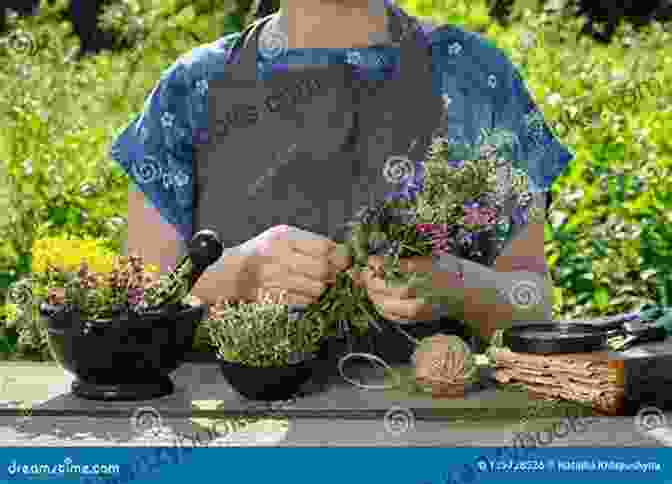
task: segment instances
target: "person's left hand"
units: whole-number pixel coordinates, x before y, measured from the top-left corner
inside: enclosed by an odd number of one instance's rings
[[[369,298],[378,309],[382,316],[391,321],[427,321],[432,319],[432,305],[417,297],[416,290],[408,286],[394,287],[388,285],[382,277],[375,275],[380,273],[384,260],[382,256],[370,256],[368,260],[369,268],[359,273],[357,283],[366,288]],[[410,257],[399,259],[402,272],[417,272],[425,274],[431,272],[433,266],[431,257]]]

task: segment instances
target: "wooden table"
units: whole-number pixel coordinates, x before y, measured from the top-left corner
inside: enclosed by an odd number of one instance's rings
[[[540,417],[531,417],[523,429],[521,420],[537,403],[524,393],[499,390],[486,380],[482,388],[475,388],[462,399],[433,399],[419,395],[410,396],[402,390],[368,391],[359,389],[339,379],[327,379],[306,389],[308,394],[292,402],[271,409],[273,416],[287,418],[289,429],[285,437],[273,445],[294,446],[428,446],[511,446],[517,432],[548,429],[565,418],[565,409],[550,410]],[[268,415],[269,407],[253,406],[242,400],[226,382],[216,364],[184,364],[173,376],[177,389],[174,394],[150,401],[129,403],[86,401],[69,394],[70,379],[55,365],[4,364],[1,376],[13,375],[17,381],[5,389],[5,399],[11,394],[32,408],[31,417],[21,419],[17,414],[16,405],[7,404],[0,418],[0,440],[5,445],[29,445],[33,437],[50,438],[57,445],[88,445],[76,437],[84,435],[95,445],[138,445],[129,419],[136,409],[143,407],[159,413],[163,425],[176,435],[191,435],[204,430],[210,423],[253,410],[260,416]],[[593,418],[587,430],[554,439],[549,446],[656,446],[665,440],[637,429],[631,417]],[[385,425],[385,415],[392,407],[399,407],[399,414],[411,411],[413,423],[404,433]]]

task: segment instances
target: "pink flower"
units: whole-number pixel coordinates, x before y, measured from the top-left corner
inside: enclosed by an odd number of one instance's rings
[[[430,236],[433,255],[440,255],[449,253],[450,249],[450,236],[448,230],[448,224],[416,224],[416,230],[421,233]]]
[[[434,226],[434,224],[416,224],[416,230],[421,233],[429,233],[432,229]]]
[[[469,225],[494,225],[496,218],[496,210],[491,208],[464,208],[465,214],[462,223]]]

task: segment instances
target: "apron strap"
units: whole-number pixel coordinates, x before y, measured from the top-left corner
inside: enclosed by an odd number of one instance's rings
[[[432,66],[421,56],[418,60],[417,51],[418,47],[429,52],[431,60],[430,48],[422,29],[416,20],[401,10],[396,8],[389,4],[385,6],[389,18],[388,29],[391,39],[391,46],[401,48],[401,54],[409,50],[409,44],[411,51],[405,56],[400,57],[416,58],[423,71]],[[249,75],[253,72],[256,80],[257,66],[257,48],[261,31],[266,24],[278,16],[277,11],[252,23],[245,29],[234,45],[232,53],[227,60],[227,64],[242,64],[242,71]],[[410,66],[406,69],[413,70],[419,66]]]

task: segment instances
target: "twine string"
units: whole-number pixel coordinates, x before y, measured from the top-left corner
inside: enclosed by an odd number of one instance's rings
[[[345,326],[346,338],[348,342],[348,352],[343,356],[339,358],[337,367],[338,367],[339,376],[345,381],[361,389],[368,390],[391,390],[402,386],[402,377],[400,372],[394,369],[381,357],[372,353],[360,352],[352,352],[352,337],[349,326]],[[388,384],[376,385],[372,385],[359,382],[345,375],[344,368],[345,362],[354,358],[359,358],[368,360],[375,364],[378,364],[394,376],[394,381]],[[402,329],[397,323],[392,323],[392,327],[403,335],[417,348],[421,342]],[[413,355],[413,360],[415,364],[415,355]]]
[[[340,358],[338,362],[338,370],[339,374],[343,380],[359,388],[366,390],[390,390],[401,386],[402,380],[400,372],[392,368],[384,359],[377,355],[371,353],[357,352],[352,352],[352,337],[349,325],[343,325],[342,327],[346,334],[346,339],[348,342],[348,353]],[[344,370],[345,362],[354,358],[359,358],[368,360],[381,366],[395,377],[395,381],[389,384],[375,385],[370,385],[358,382],[346,376]],[[420,342],[401,328],[398,324],[392,323],[392,326],[409,340],[416,348]]]

